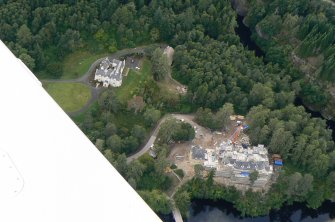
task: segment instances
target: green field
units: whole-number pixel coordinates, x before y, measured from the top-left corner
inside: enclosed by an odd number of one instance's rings
[[[89,68],[92,64],[94,62],[98,59],[103,57],[107,55],[106,53],[98,54],[93,54],[87,51],[78,51],[68,55],[64,60],[63,73],[61,79],[75,79],[83,75],[87,72]]]
[[[142,89],[145,82],[151,78],[151,64],[149,60],[145,59],[142,64],[141,69],[137,71],[133,70],[130,70],[128,74],[123,80],[121,87],[115,89],[116,94],[118,98],[121,102],[126,102],[130,99],[131,99],[134,94],[136,94],[136,90],[141,89]]]
[[[147,80],[151,79],[151,64],[149,60],[145,59],[141,67],[141,70],[136,71],[134,70],[130,70],[127,76],[123,80],[122,86],[118,88],[114,88],[109,90],[115,90],[116,95],[121,103],[127,103],[128,100],[131,99],[134,94],[136,94],[137,90],[141,89]],[[128,128],[132,128],[136,124],[140,125],[144,125],[144,121],[142,115],[136,115],[132,112],[124,111],[112,115],[110,120],[120,126]],[[98,106],[98,102],[96,101],[84,112],[76,116],[71,117],[77,123],[81,123],[84,121],[86,113],[93,109],[96,109]]]
[[[91,92],[89,87],[83,84],[79,83],[44,83],[44,87],[46,90],[53,98],[62,108],[64,111],[68,112],[72,112],[77,111],[83,107],[88,101],[91,97]]]

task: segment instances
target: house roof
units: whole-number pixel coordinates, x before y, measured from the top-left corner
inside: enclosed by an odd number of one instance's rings
[[[111,62],[107,56],[100,64],[100,67],[97,69],[95,74],[110,78],[110,79],[114,79],[117,81],[123,80],[122,79],[122,71],[125,65],[125,63],[126,62],[115,59],[111,59],[113,60]]]
[[[193,146],[192,149],[192,158],[195,159],[205,159],[205,155],[207,152],[207,151],[199,146]]]

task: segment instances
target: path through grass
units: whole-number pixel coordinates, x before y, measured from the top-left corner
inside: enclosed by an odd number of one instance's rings
[[[98,59],[108,55],[106,53],[94,54],[91,53],[87,51],[78,51],[73,53],[72,53],[65,58],[63,65],[63,74],[61,78],[62,79],[75,79],[80,77],[86,73],[91,65]]]

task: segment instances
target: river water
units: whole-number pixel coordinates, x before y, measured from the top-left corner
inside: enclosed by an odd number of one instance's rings
[[[276,210],[271,211],[269,215],[261,217],[253,217],[255,218],[248,217],[242,218],[237,210],[232,206],[234,205],[230,203],[225,201],[214,201],[200,200],[196,200],[192,202],[192,206],[190,210],[190,216],[186,222],[269,222],[299,222],[297,221],[306,222],[326,222],[335,220],[335,203],[331,203],[330,201],[325,201],[321,207],[316,210],[308,209],[304,204],[300,203],[296,203],[290,206],[283,206],[280,210],[274,211]]]
[[[242,218],[239,212],[234,208],[232,203],[224,201],[198,200],[194,200],[190,209],[190,216],[187,220],[187,222],[265,222],[269,221],[288,222],[294,222],[298,221],[307,222],[322,222],[335,221],[335,202],[325,201],[320,208],[315,210],[307,208],[304,203],[295,203],[290,206],[284,206],[279,210],[272,210],[269,215],[261,217],[251,218]],[[249,49],[254,51],[256,56],[260,57],[264,57],[264,52],[252,41],[250,29],[243,24],[243,17],[238,15],[237,21],[239,26],[235,31],[240,37],[241,43]],[[333,130],[333,138],[335,141],[335,135],[334,133],[335,125],[334,121],[327,120],[327,126]],[[320,113],[312,111],[305,107],[306,111],[311,114],[312,117],[317,117],[322,118]],[[299,97],[295,102],[295,105],[304,105]],[[164,218],[164,221],[174,221],[171,217],[167,218]]]
[[[237,22],[238,26],[235,30],[236,34],[238,34],[240,38],[240,42],[250,50],[255,52],[255,55],[258,57],[264,57],[265,55],[265,54],[261,49],[251,38],[252,33],[250,29],[246,26],[244,25],[242,16],[238,15],[237,18]]]

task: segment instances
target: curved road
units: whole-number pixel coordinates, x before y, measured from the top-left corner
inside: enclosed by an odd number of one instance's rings
[[[93,86],[92,85],[89,80],[90,75],[94,72],[96,68],[105,57],[101,58],[100,58],[93,63],[92,64],[86,73],[82,76],[76,79],[62,80],[64,79],[50,79],[42,80],[42,82],[50,83],[54,82],[65,83],[65,82],[80,83],[87,85],[91,88],[91,97],[87,103],[80,109],[78,111],[72,112],[68,112],[69,115],[73,116],[81,114],[83,112],[90,107],[91,104],[98,99],[99,95],[107,88],[97,88]],[[151,44],[149,45],[141,46],[134,48],[128,49],[124,49],[116,52],[107,57],[111,59],[117,59],[117,58],[131,54],[139,53],[148,54],[147,50],[152,47],[166,47],[166,44]]]
[[[128,157],[127,158],[127,163],[128,163],[138,158],[144,154],[149,151],[150,147],[154,144],[155,141],[161,125],[163,123],[168,119],[171,117],[181,120],[183,119],[184,121],[189,123],[193,126],[195,126],[199,128],[200,126],[194,122],[193,121],[194,116],[193,115],[181,114],[167,114],[169,115],[165,115],[158,123],[155,128],[152,132],[150,137],[147,143],[136,153]]]
[[[163,117],[158,123],[155,128],[152,132],[150,137],[147,143],[136,153],[132,155],[127,158],[127,163],[129,163],[134,160],[138,158],[144,154],[149,151],[150,148],[154,143],[157,137],[160,127],[165,121],[171,117],[190,123],[193,127],[196,126],[200,130],[200,126],[193,121],[194,116],[193,115],[181,114],[168,114]],[[180,180],[180,184],[176,187],[176,189],[173,193],[169,198],[172,204],[172,213],[174,218],[176,222],[183,222],[183,220],[181,214],[179,210],[176,206],[174,202],[173,197],[178,187],[179,187],[186,182],[181,180],[180,179],[177,175],[176,175],[179,180]]]
[[[136,153],[128,157],[127,158],[127,163],[129,163],[134,160],[138,158],[144,154],[149,151],[150,147],[154,144],[155,141],[161,125],[163,123],[170,117],[171,117],[170,115],[166,115],[159,121],[155,128],[152,132],[150,137],[147,143]]]

